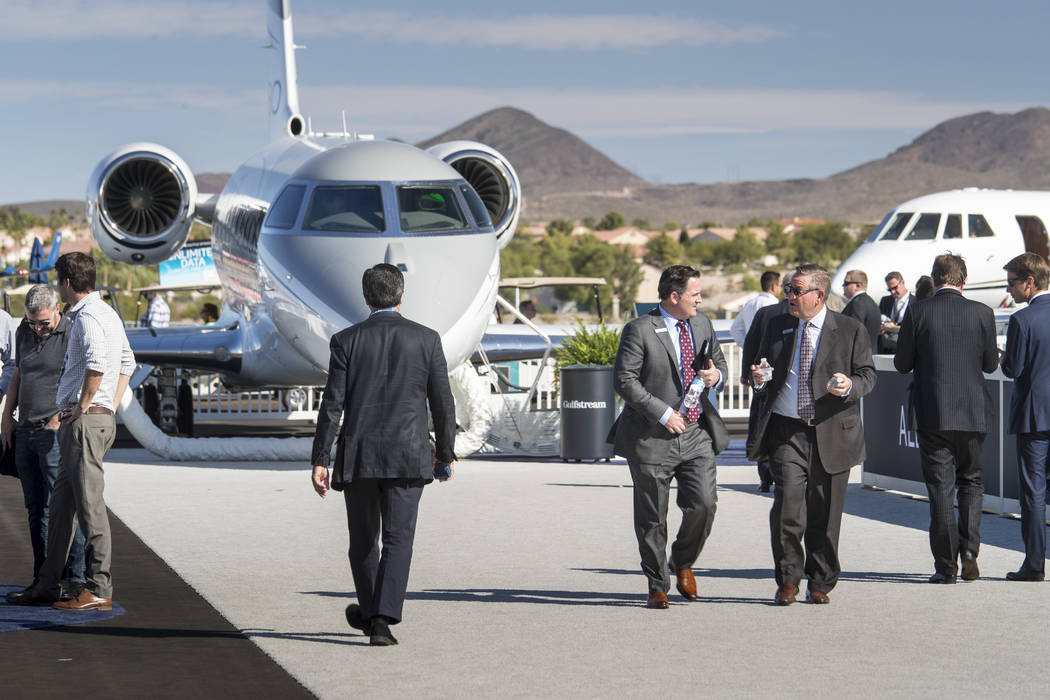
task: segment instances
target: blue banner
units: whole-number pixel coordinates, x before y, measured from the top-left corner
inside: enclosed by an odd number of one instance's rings
[[[220,284],[213,258],[211,244],[207,241],[189,243],[179,250],[175,255],[159,264],[159,284],[164,287],[173,286],[190,286],[194,285],[209,286],[216,286]]]

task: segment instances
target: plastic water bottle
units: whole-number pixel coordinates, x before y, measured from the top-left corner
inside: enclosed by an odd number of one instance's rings
[[[773,374],[773,368],[768,362],[767,358],[764,357],[760,359],[759,368],[762,371],[763,383],[771,381]]]
[[[683,405],[681,413],[685,415],[699,403],[700,397],[704,387],[704,383],[701,377],[697,376],[690,385],[686,393],[683,401]]]

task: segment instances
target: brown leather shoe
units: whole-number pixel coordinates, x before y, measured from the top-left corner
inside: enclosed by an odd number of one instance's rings
[[[696,582],[693,574],[691,568],[676,569],[672,568],[672,572],[676,575],[676,586],[679,593],[687,600],[692,601],[696,600],[698,596]]]
[[[87,588],[84,588],[77,597],[67,601],[55,602],[51,607],[61,610],[83,611],[90,610],[98,610],[107,611],[112,609],[112,600],[108,598],[102,598],[97,596]]]
[[[50,606],[56,601],[31,587],[20,591],[15,591],[7,593],[6,598],[6,602],[13,605],[34,606]]]
[[[779,586],[774,599],[775,604],[779,606],[785,606],[790,605],[796,601],[799,589],[797,585],[785,583]]]
[[[830,599],[827,593],[825,592],[809,588],[807,594],[806,602],[813,604],[830,604]]]
[[[669,605],[667,597],[665,593],[656,591],[650,593],[646,607],[650,609],[667,609]]]

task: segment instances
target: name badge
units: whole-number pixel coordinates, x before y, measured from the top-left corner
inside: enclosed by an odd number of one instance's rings
[[[656,333],[666,333],[668,332],[666,326],[665,328],[660,328],[654,329],[655,334]]]
[[[782,335],[793,333],[795,329],[793,328],[788,328],[782,331]]]

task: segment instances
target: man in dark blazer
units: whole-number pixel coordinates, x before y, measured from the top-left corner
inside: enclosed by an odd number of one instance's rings
[[[872,352],[875,352],[880,334],[881,326],[881,318],[878,306],[867,292],[867,274],[860,270],[850,270],[845,276],[843,283],[843,294],[849,301],[841,313],[857,320],[868,331]]]
[[[1042,581],[1045,577],[1046,542],[1045,517],[1047,476],[1050,469],[1050,327],[1050,294],[1047,290],[1050,279],[1050,268],[1040,255],[1028,252],[1016,257],[1005,265],[1008,289],[1017,303],[1027,302],[1028,306],[1015,312],[1009,322],[1006,347],[1001,362],[1002,373],[1014,379],[1008,431],[1017,436],[1018,468],[1021,494],[1022,532],[1026,555],[1019,571],[1007,573],[1006,578],[1012,581]]]
[[[634,526],[649,593],[647,607],[660,610],[668,608],[669,570],[676,575],[678,591],[689,601],[698,598],[692,568],[710,532],[717,506],[715,456],[728,445],[728,432],[707,394],[712,387],[720,391],[728,367],[708,317],[697,313],[701,298],[699,272],[688,266],[676,265],[663,270],[658,287],[661,302],[651,313],[631,321],[623,329],[614,368],[614,388],[627,404],[610,431],[616,454],[626,457],[634,486]],[[672,477],[677,481],[677,503],[682,512],[682,523],[672,547],[670,561],[666,560],[666,518]],[[687,410],[682,401],[694,378],[704,386],[697,406]]]
[[[998,365],[994,315],[989,307],[961,295],[967,277],[965,261],[954,253],[936,256],[931,274],[937,290],[933,297],[910,304],[900,329],[894,364],[900,373],[914,372],[911,394],[924,479],[928,488],[931,517],[929,536],[935,567],[930,583],[956,583],[958,571],[957,559],[961,559],[963,580],[977,580],[983,488],[981,458],[985,435],[995,424],[994,406],[983,373],[993,372]],[[953,506],[957,489],[958,493],[958,524]]]
[[[373,312],[367,320],[337,333],[332,339],[329,374],[319,410],[312,457],[314,489],[323,499],[329,488],[344,492],[349,531],[349,556],[358,602],[346,608],[348,624],[370,635],[371,646],[387,646],[397,643],[388,626],[400,623],[409,572],[419,499],[424,485],[438,477],[442,482],[451,477],[456,426],[455,409],[440,338],[435,331],[402,317],[399,312],[405,281],[399,268],[383,263],[365,271],[362,283],[365,301]],[[428,404],[435,429],[436,453],[431,449],[427,411]],[[330,479],[328,466],[331,447],[338,431],[338,442]],[[439,475],[433,460],[450,468]],[[382,532],[382,555],[378,547]]]
[[[879,306],[880,317],[884,317],[889,320],[883,322],[881,326],[878,347],[878,354],[895,354],[897,346],[899,329],[906,312],[911,303],[917,300],[915,296],[909,293],[906,285],[900,272],[894,271],[888,274],[885,279],[888,294],[880,299]]]
[[[747,332],[741,354],[741,383],[750,385],[751,370],[750,365],[759,363],[762,359],[757,354],[764,331],[771,319],[777,316],[789,313],[788,301],[785,297],[779,303],[761,308],[757,311]],[[753,392],[749,410],[747,449],[749,453],[754,440],[755,425],[761,412],[763,395]],[[760,482],[758,491],[766,493],[770,491],[773,481],[768,459],[763,459],[756,462]],[[794,272],[788,272],[782,278],[781,289],[790,285]]]
[[[830,603],[828,593],[837,583],[841,569],[837,552],[841,518],[850,469],[866,457],[859,400],[873,389],[876,377],[868,333],[856,320],[831,311],[824,305],[830,291],[830,276],[823,267],[811,263],[798,267],[786,292],[791,314],[772,318],[766,329],[757,354],[770,360],[773,376],[766,378],[758,364],[750,364],[752,385],[766,396],[749,457],[756,460],[768,456],[776,487],[769,521],[777,587],[774,603],[788,606],[796,600],[803,573],[809,580],[807,601],[818,604]]]

